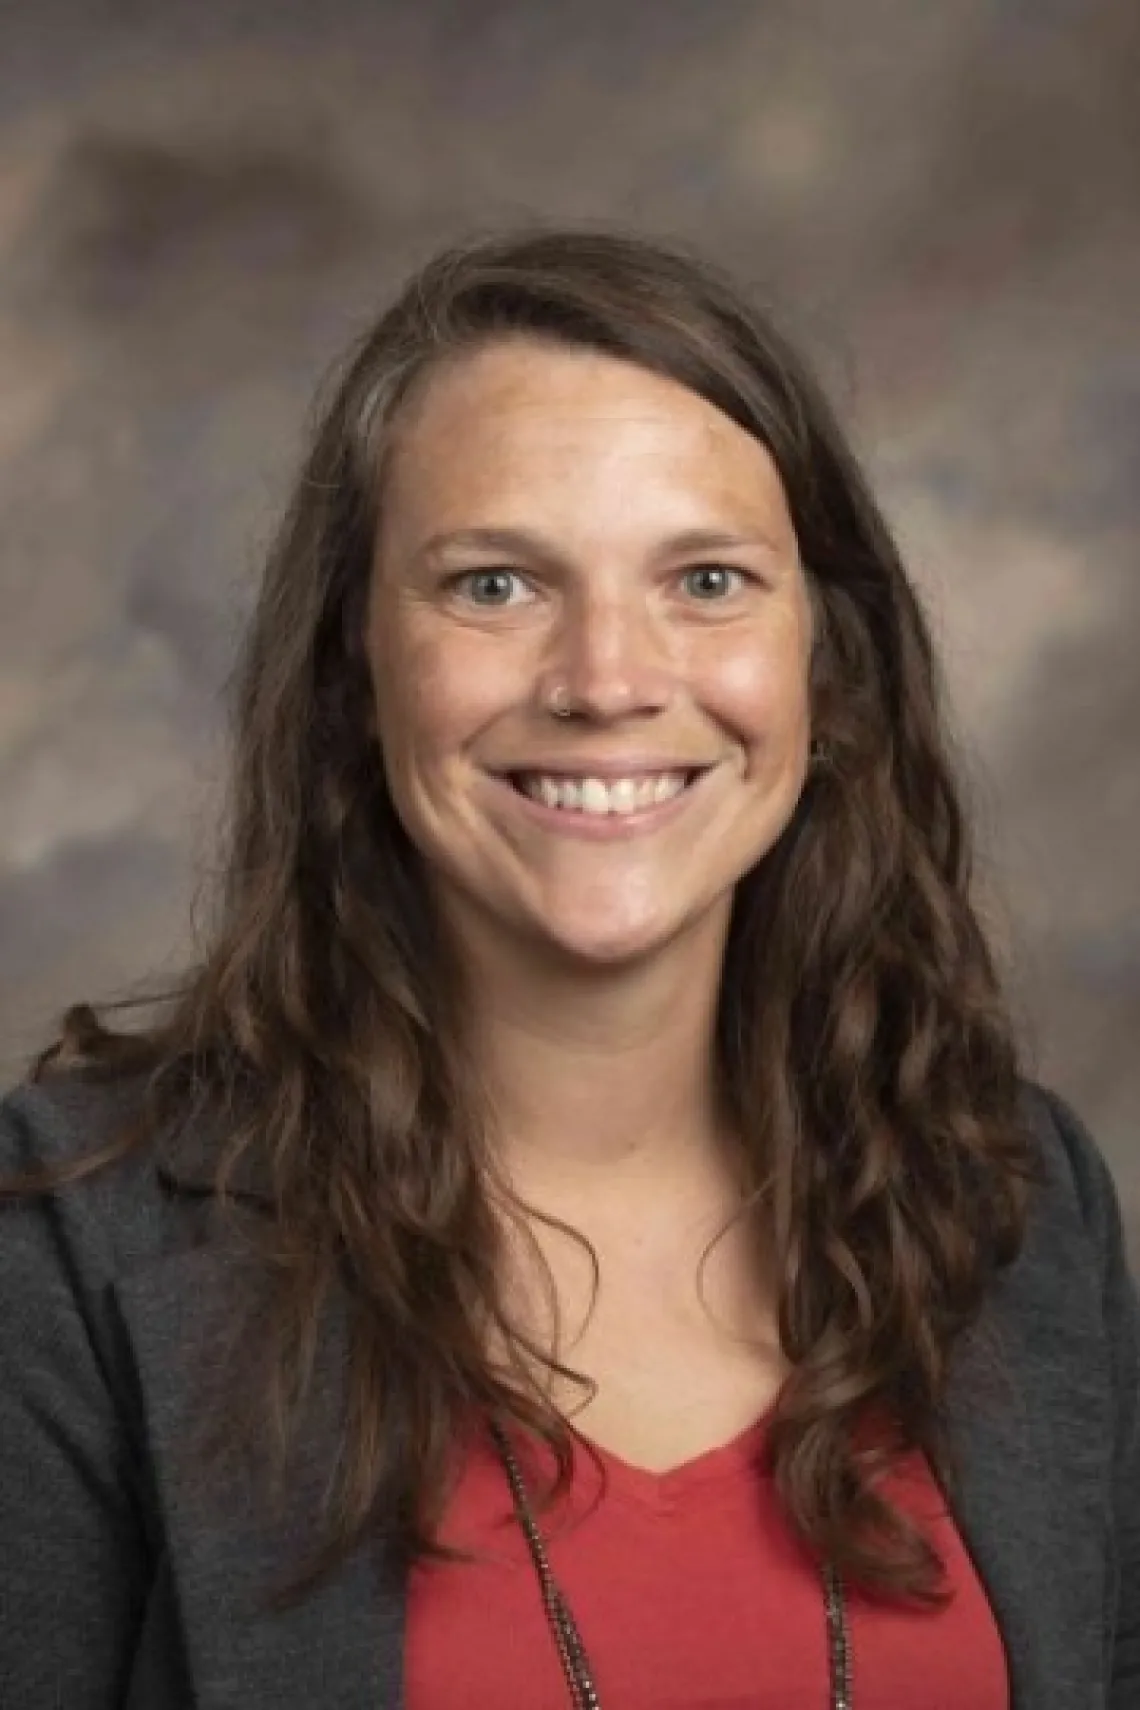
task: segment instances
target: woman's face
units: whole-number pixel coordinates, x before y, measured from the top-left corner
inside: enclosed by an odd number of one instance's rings
[[[803,785],[809,744],[810,601],[782,485],[768,451],[712,405],[672,380],[595,352],[513,337],[441,367],[404,411],[386,484],[369,611],[368,647],[382,755],[395,808],[431,871],[446,918],[472,946],[508,935],[517,945],[600,966],[725,932],[735,883],[769,850],[790,819]],[[614,809],[675,788],[679,771],[690,779],[679,794],[627,817]],[[558,719],[546,704],[556,685],[566,688],[573,715]]]

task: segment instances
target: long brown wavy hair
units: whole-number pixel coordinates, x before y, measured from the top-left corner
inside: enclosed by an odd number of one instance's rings
[[[501,1294],[501,1231],[491,1210],[489,1125],[477,1063],[467,1049],[459,974],[432,909],[418,854],[394,813],[373,728],[363,620],[386,468],[403,401],[438,365],[501,337],[525,335],[610,354],[670,377],[709,401],[766,446],[782,476],[816,612],[811,727],[822,754],[785,833],[737,887],[723,967],[716,1038],[717,1068],[740,1144],[745,1214],[763,1231],[756,1259],[776,1275],[780,1342],[792,1368],[770,1424],[770,1461],[785,1514],[800,1538],[869,1590],[944,1602],[944,1565],[923,1534],[875,1488],[893,1454],[923,1449],[947,1493],[956,1475],[944,1402],[952,1352],[1022,1242],[1038,1160],[1018,1114],[1017,1056],[993,961],[970,899],[968,834],[948,752],[928,629],[886,526],[818,384],[761,311],[714,266],[682,249],[608,231],[538,229],[456,246],[423,266],[352,352],[327,395],[268,563],[235,678],[234,759],[216,920],[199,960],[143,1028],[124,1029],[88,1005],[73,1005],[32,1075],[142,1076],[144,1120],[109,1146],[53,1175],[56,1186],[146,1144],[192,1109],[215,1126],[214,1189],[223,1207],[248,1166],[271,1185],[267,1213],[247,1223],[267,1281],[239,1342],[215,1443],[231,1450],[249,1434],[279,1485],[312,1384],[320,1327],[330,1298],[349,1305],[341,1438],[318,1547],[295,1581],[303,1590],[369,1537],[382,1536],[403,1564],[457,1554],[437,1540],[456,1436],[479,1409],[538,1432],[555,1451],[557,1475],[540,1506],[564,1493],[572,1465],[569,1430],[522,1355],[567,1373],[550,1350],[529,1344]],[[869,1409],[893,1421],[890,1442],[855,1441]],[[489,1326],[513,1353],[505,1369],[487,1356]]]

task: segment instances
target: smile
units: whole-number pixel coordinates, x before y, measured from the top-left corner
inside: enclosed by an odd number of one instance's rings
[[[493,775],[495,782],[509,790],[519,809],[534,822],[547,828],[593,839],[619,838],[655,829],[669,822],[685,809],[699,782],[717,768],[710,767],[689,771],[675,771],[606,780],[594,777],[572,778],[524,772]]]
[[[662,773],[604,780],[590,776],[579,778],[526,773],[511,773],[511,780],[517,790],[551,808],[603,816],[611,814],[628,815],[671,799],[684,789],[693,773],[682,771],[668,771]]]

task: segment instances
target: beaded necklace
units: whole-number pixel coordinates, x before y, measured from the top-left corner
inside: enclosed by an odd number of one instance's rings
[[[545,1549],[528,1497],[517,1459],[501,1427],[492,1420],[490,1428],[506,1471],[514,1504],[539,1581],[545,1611],[575,1710],[601,1710],[601,1701],[591,1673],[583,1642],[565,1597],[554,1578]],[[830,1679],[830,1710],[852,1710],[851,1685],[851,1648],[841,1580],[833,1564],[825,1563],[822,1572],[827,1623]]]

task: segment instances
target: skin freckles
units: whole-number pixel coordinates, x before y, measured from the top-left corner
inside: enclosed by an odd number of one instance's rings
[[[434,374],[405,412],[386,486],[371,594],[368,643],[382,753],[395,806],[433,874],[446,917],[477,964],[504,957],[589,972],[668,955],[715,982],[734,885],[784,830],[803,786],[809,741],[808,670],[811,625],[807,587],[781,482],[766,449],[706,401],[670,380],[604,355],[514,337],[467,356]],[[669,823],[621,841],[590,842],[536,825],[497,770],[627,757],[710,768]],[[544,704],[555,683],[568,686],[576,716],[556,720]],[[714,545],[692,540],[697,531],[726,538]]]

